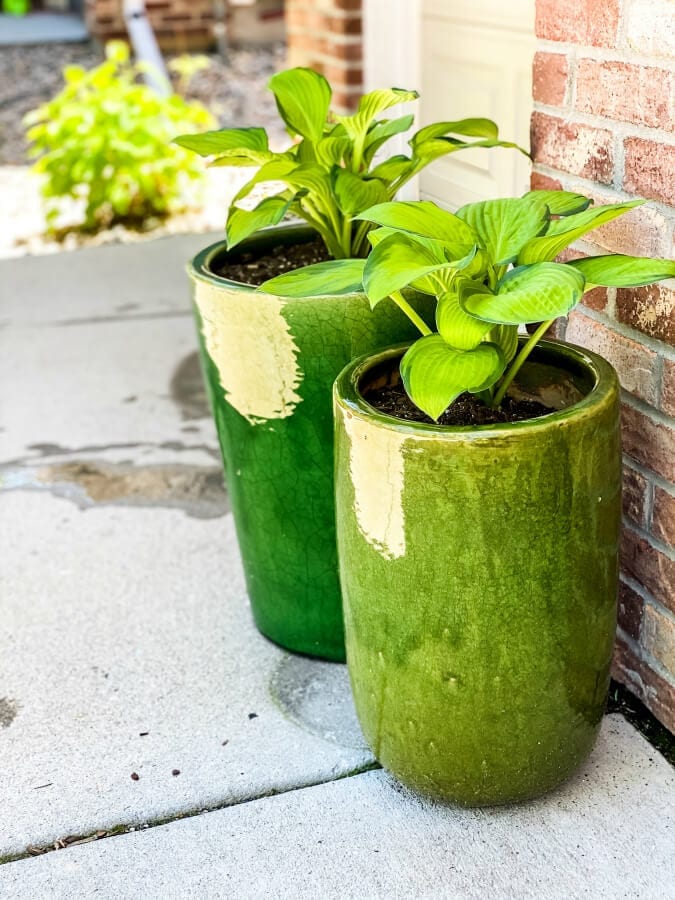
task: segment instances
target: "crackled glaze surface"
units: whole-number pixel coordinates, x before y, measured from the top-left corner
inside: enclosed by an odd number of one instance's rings
[[[336,473],[338,539],[350,675],[362,729],[379,760],[405,783],[420,791],[466,805],[483,805],[529,799],[558,785],[577,767],[594,743],[606,699],[615,625],[620,489],[618,386],[614,372],[601,358],[548,344],[539,357],[570,359],[579,371],[589,367],[598,375],[595,388],[573,407],[530,422],[468,430],[406,424],[376,412],[362,400],[355,386],[366,362],[348,367],[336,384]],[[394,454],[399,458],[396,491],[401,498],[394,528],[403,530],[405,551],[393,557],[364,532],[359,511],[362,486],[352,475],[353,433],[367,439],[373,454],[368,466],[387,482]],[[380,494],[388,497],[393,486],[385,483]]]
[[[413,328],[393,304],[382,303],[372,313],[364,295],[330,296],[296,300],[265,297],[247,286],[210,274],[228,258],[223,245],[215,245],[194,258],[191,270],[203,365],[221,447],[254,618],[262,633],[291,650],[338,660],[344,660],[343,626],[335,541],[333,477],[333,425],[330,390],[337,374],[354,357],[415,336]],[[244,249],[264,251],[277,244],[307,239],[308,230],[294,226],[252,239]],[[275,381],[276,359],[281,360]],[[246,334],[246,351],[240,338]],[[262,303],[267,313],[256,311]]]

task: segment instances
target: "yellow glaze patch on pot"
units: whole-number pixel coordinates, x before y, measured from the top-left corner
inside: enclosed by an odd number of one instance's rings
[[[361,419],[346,413],[343,423],[350,442],[349,458],[351,479],[355,490],[355,512],[358,525],[365,539],[387,560],[405,556],[405,528],[402,498],[404,479],[404,463],[403,448],[405,441],[396,432],[389,430],[374,430]]]
[[[203,334],[208,352],[218,371],[220,383],[228,402],[251,424],[289,417],[302,399],[296,391],[302,381],[302,373],[297,363],[298,350],[282,312],[284,302],[277,297],[249,292],[230,292],[225,298],[220,288],[205,281],[197,281],[195,285],[195,300],[202,320]]]

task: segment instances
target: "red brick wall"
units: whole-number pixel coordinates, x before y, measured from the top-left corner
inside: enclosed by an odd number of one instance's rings
[[[673,118],[675,83],[675,2],[666,0],[537,0],[536,27],[538,48],[533,65],[534,112],[532,120],[533,187],[561,187],[593,195],[597,203],[643,196],[654,202],[598,230],[589,241],[577,244],[578,252],[616,252],[672,258],[675,218],[675,138]],[[595,290],[562,328],[565,338],[598,351],[617,367],[624,391],[623,430],[625,470],[621,594],[615,676],[629,686],[666,726],[675,731],[675,293],[672,284],[629,290]]]
[[[146,10],[159,44],[165,50],[183,51],[207,48],[214,44],[213,29],[214,18],[212,0],[146,0]],[[98,40],[104,41],[114,38],[127,38],[127,33],[122,14],[122,0],[85,0],[85,17],[90,34]]]
[[[286,0],[286,23],[289,66],[308,66],[322,73],[330,82],[334,91],[332,108],[339,113],[351,112],[355,107],[362,92],[362,33],[361,0]]]

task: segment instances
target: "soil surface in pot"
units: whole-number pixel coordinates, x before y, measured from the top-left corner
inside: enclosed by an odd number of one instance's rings
[[[449,406],[436,423],[414,405],[405,392],[401,382],[365,390],[364,396],[368,403],[381,412],[405,420],[429,424],[436,424],[450,426],[474,426],[514,422],[536,418],[551,413],[554,409],[532,400],[514,398],[507,395],[498,409],[491,409],[473,395],[466,393],[462,394]]]
[[[331,259],[323,243],[320,239],[298,244],[279,244],[261,256],[251,252],[245,252],[228,260],[227,264],[213,270],[215,274],[234,281],[257,286],[271,278],[291,270]]]

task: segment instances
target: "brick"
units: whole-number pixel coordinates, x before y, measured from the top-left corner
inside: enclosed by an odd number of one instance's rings
[[[341,17],[332,15],[323,17],[321,25],[321,30],[330,34],[355,35],[362,35],[362,20],[360,15],[348,15]]]
[[[675,686],[652,669],[645,660],[637,655],[623,640],[619,639],[616,643],[612,672],[614,678],[627,686],[645,705],[665,727],[675,732]]]
[[[667,219],[664,215],[649,204],[634,209],[591,232],[586,239],[606,251],[638,256],[669,257],[671,252],[672,221]],[[595,204],[606,204],[609,200],[595,196]]]
[[[334,88],[339,88],[346,85],[351,86],[361,86],[363,82],[363,70],[359,67],[342,67],[329,63],[325,63],[324,74]]]
[[[624,466],[623,473],[623,486],[622,499],[624,516],[633,523],[641,527],[646,525],[646,495],[648,484],[647,479],[640,473],[628,466]]]
[[[341,43],[328,39],[325,43],[324,52],[329,55],[338,60],[357,62],[363,61],[363,44],[360,40],[354,43]]]
[[[673,128],[670,110],[673,87],[673,74],[671,70],[653,67],[631,65],[614,61],[599,61],[588,59],[580,59],[577,65],[576,86],[576,108],[583,112],[656,128]]]
[[[618,603],[618,623],[625,633],[635,640],[639,640],[642,619],[644,602],[641,596],[628,585],[621,580],[619,584]]]
[[[565,103],[568,81],[568,63],[566,55],[537,52],[534,57],[532,74],[533,86],[533,99],[537,102],[553,106],[561,106]]]
[[[670,0],[627,0],[624,12],[624,30],[628,47],[641,53],[657,56],[671,57],[675,56],[675,4]]]
[[[530,181],[532,191],[533,190],[562,190],[562,185],[561,181],[539,172],[533,170]]]
[[[618,320],[654,338],[675,346],[675,291],[666,285],[660,283],[633,289],[618,289],[616,293],[616,315]]]
[[[532,114],[531,129],[531,143],[533,157],[535,161],[566,172],[603,183],[611,184],[614,168],[612,132],[577,123],[570,123],[540,112],[536,112]]]
[[[670,482],[675,482],[675,428],[659,422],[630,406],[624,405],[622,411],[622,432],[624,453]]]
[[[360,11],[362,7],[362,0],[333,0],[333,4],[336,9],[354,11]]]
[[[658,391],[655,369],[658,355],[638,342],[625,337],[602,324],[591,319],[577,309],[570,313],[566,334],[567,340],[595,351],[609,361],[617,371],[623,388],[630,393],[653,405],[657,402]]]
[[[593,46],[614,47],[619,23],[620,9],[619,0],[539,0],[536,5],[535,29],[537,37],[554,41],[567,41],[582,45],[587,44]]]
[[[661,408],[663,412],[675,419],[675,361],[664,360],[664,368],[662,382]]]
[[[654,537],[675,548],[675,495],[665,490],[659,486],[655,486],[651,531]]]
[[[636,137],[631,137],[624,140],[625,161],[624,178],[624,188],[629,192],[646,198],[658,200],[671,205],[675,205],[675,147],[657,142]]]
[[[675,621],[651,605],[645,605],[642,625],[641,642],[646,651],[670,672],[675,673]]]
[[[675,612],[675,562],[627,526],[623,526],[621,542],[621,569],[640,584],[657,600],[672,612]]]

